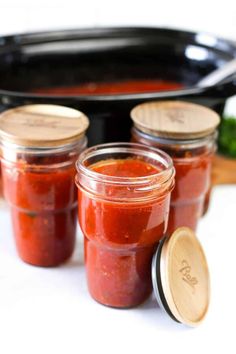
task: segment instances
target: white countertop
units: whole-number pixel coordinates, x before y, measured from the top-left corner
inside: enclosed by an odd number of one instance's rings
[[[147,26],[179,28],[192,31],[208,32],[219,36],[236,40],[236,23],[235,19],[236,7],[236,2],[231,0],[220,1],[216,2],[201,0],[190,5],[189,0],[184,0],[172,1],[168,0],[160,2],[153,0],[138,1],[121,0],[117,1],[103,0],[96,1],[92,0],[81,1],[69,0],[42,0],[36,3],[31,0],[0,0],[0,7],[1,14],[0,31],[0,35],[24,32],[41,31],[57,29],[66,29],[83,27],[126,26]]]
[[[236,186],[221,186],[215,188],[209,212],[201,221],[197,233],[205,250],[208,259],[211,275],[212,294],[209,312],[203,324],[194,329],[186,327],[172,321],[157,305],[155,300],[152,296],[146,303],[136,309],[118,310],[105,307],[92,300],[87,290],[82,251],[82,242],[79,236],[75,253],[69,262],[58,268],[38,268],[23,263],[16,254],[11,228],[9,210],[4,206],[0,206],[0,354],[7,354],[39,354],[110,353],[166,353],[212,353],[216,350],[228,354],[236,351],[235,337],[236,291],[235,281],[236,263]]]

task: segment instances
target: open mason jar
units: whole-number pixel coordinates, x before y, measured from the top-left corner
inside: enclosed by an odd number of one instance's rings
[[[165,233],[168,221],[170,194],[174,184],[174,169],[171,158],[165,153],[157,149],[138,144],[126,143],[114,143],[95,146],[84,151],[80,156],[76,164],[77,171],[76,182],[78,187],[79,217],[80,226],[84,235],[85,259],[88,285],[91,296],[100,303],[114,307],[124,308],[136,306],[145,300],[150,294],[152,290],[151,269],[152,256],[156,249],[158,243]]]
[[[0,130],[2,154],[1,158],[4,196],[10,206],[16,244],[18,252],[23,261],[38,266],[56,266],[70,257],[74,249],[76,232],[77,206],[77,195],[74,183],[75,171],[75,162],[80,152],[85,149],[87,142],[85,132],[89,123],[87,117],[79,111],[66,107],[50,105],[30,105],[16,108],[5,112],[0,115]]]
[[[155,102],[145,103],[135,107],[131,112],[131,117],[134,123],[132,130],[132,141],[140,143],[157,148],[162,149],[172,157],[176,171],[175,186],[171,196],[170,212],[167,235],[171,235],[178,227],[185,226],[195,230],[199,219],[202,215],[204,211],[204,205],[209,200],[209,196],[211,185],[211,168],[213,155],[216,149],[216,129],[220,121],[219,116],[213,111],[205,107],[186,102],[174,101],[159,102]]]

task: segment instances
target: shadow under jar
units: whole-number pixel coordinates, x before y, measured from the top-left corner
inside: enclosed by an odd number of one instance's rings
[[[115,143],[96,146],[87,150],[81,154],[76,164],[77,170],[76,181],[78,188],[79,214],[79,220],[85,241],[85,260],[88,285],[91,296],[100,303],[113,307],[124,308],[136,306],[144,301],[150,294],[152,290],[151,271],[151,260],[159,241],[163,236],[166,230],[168,220],[170,193],[174,184],[174,169],[170,157],[162,151],[137,144],[125,143]]]
[[[84,134],[88,126],[88,119],[80,112],[67,107],[48,105],[31,105],[19,107],[5,112],[0,116],[0,132],[2,143],[2,171],[4,196],[10,206],[15,239],[18,252],[22,260],[33,265],[46,267],[59,265],[70,257],[74,249],[76,233],[77,209],[77,193],[74,181],[76,172],[75,163],[79,154],[87,146],[87,139]]]
[[[175,183],[175,187],[171,195],[170,211],[168,227],[166,235],[170,236],[178,227],[186,226],[196,231],[198,221],[203,214],[205,201],[209,201],[209,196],[211,184],[211,168],[213,155],[216,149],[216,128],[219,123],[219,116],[213,111],[205,107],[185,102],[175,101],[168,101],[162,102],[145,103],[135,107],[131,112],[131,117],[135,123],[132,129],[132,141],[157,148],[161,149],[170,155],[173,161],[176,172]]]

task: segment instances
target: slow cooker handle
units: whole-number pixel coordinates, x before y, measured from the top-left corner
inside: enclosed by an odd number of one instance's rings
[[[234,58],[227,63],[218,68],[203,78],[199,81],[198,82],[196,86],[201,87],[207,87],[217,85],[223,82],[232,76],[236,74],[236,58]]]
[[[234,95],[236,95],[236,73],[226,79],[222,82],[216,85],[208,87],[205,87],[205,94],[210,94],[214,97],[223,97],[228,98]]]

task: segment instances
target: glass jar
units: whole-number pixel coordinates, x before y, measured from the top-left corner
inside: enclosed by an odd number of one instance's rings
[[[170,194],[174,184],[174,169],[170,157],[162,151],[137,144],[125,143],[115,143],[95,146],[83,152],[76,164],[77,169],[76,182],[78,189],[79,213],[79,222],[84,235],[85,259],[88,285],[91,296],[100,303],[114,307],[124,308],[136,306],[145,300],[152,291],[151,270],[151,259],[159,241],[162,237],[166,230],[168,219]]]
[[[4,112],[0,117],[0,133],[2,140],[2,171],[4,196],[10,207],[16,246],[22,260],[33,265],[42,266],[55,266],[63,262],[70,257],[74,249],[76,233],[77,209],[77,193],[74,181],[76,172],[75,167],[75,162],[79,154],[87,146],[87,139],[84,134],[88,124],[87,117],[72,109],[64,107],[48,105],[33,105],[21,107]]]
[[[186,226],[196,231],[197,224],[204,211],[204,204],[210,191],[212,158],[216,148],[216,127],[219,123],[219,118],[216,113],[204,107],[188,103],[168,101],[164,103],[160,102],[141,105],[136,107],[131,113],[135,125],[132,129],[132,141],[157,148],[161,149],[170,155],[173,160],[176,172],[175,183],[175,187],[172,193],[171,198],[170,210],[168,227],[166,235],[170,235],[179,227]],[[152,130],[149,130],[148,113],[149,105],[151,105],[151,109],[152,121],[156,115],[154,123],[156,129],[152,126]],[[143,113],[145,116],[145,126],[139,123],[143,121]],[[195,125],[196,118],[198,120],[197,124]],[[203,124],[200,120],[204,119]]]

